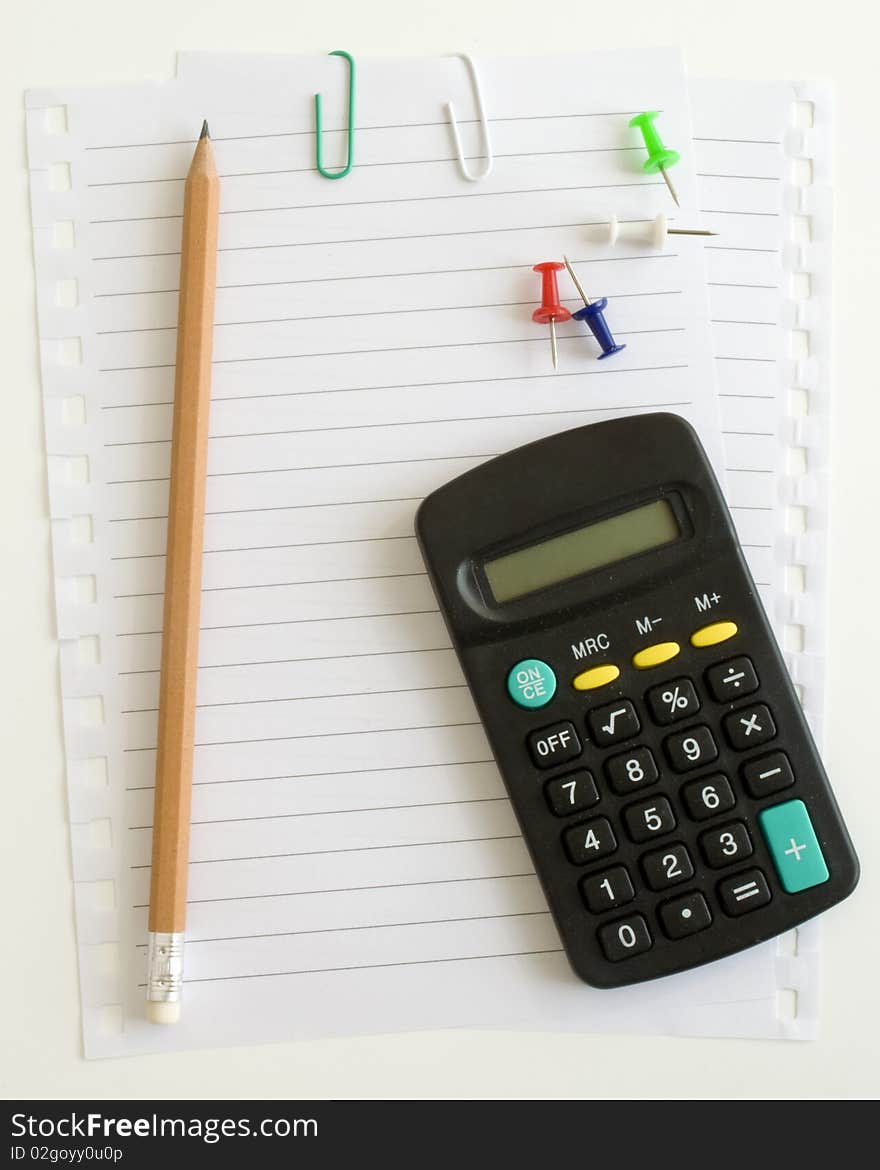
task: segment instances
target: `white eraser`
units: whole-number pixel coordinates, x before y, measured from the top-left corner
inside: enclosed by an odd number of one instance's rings
[[[176,1023],[180,1017],[180,1002],[151,1001],[147,1001],[147,1017],[150,1022],[156,1024],[169,1024]]]

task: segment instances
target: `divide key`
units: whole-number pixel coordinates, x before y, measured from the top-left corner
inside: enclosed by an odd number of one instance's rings
[[[533,761],[538,768],[546,769],[569,761],[580,755],[582,747],[574,725],[569,721],[561,721],[531,733],[528,737],[528,746]]]

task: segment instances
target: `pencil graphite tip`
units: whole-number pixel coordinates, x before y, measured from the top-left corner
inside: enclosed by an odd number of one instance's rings
[[[200,135],[200,140],[210,138],[209,126],[207,120],[204,120]]]

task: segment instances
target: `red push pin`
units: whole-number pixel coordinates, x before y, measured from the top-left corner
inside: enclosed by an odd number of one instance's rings
[[[532,319],[536,322],[549,325],[550,331],[552,359],[554,370],[558,369],[558,361],[556,331],[556,323],[570,320],[572,315],[569,310],[562,305],[559,298],[556,273],[565,267],[559,262],[542,262],[534,266],[534,271],[541,273],[542,279],[542,305],[532,313]]]

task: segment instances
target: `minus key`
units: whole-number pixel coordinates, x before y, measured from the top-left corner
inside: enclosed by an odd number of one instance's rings
[[[779,750],[746,762],[742,767],[742,776],[746,789],[753,798],[759,799],[779,792],[793,785],[795,781],[793,770],[787,755]]]

